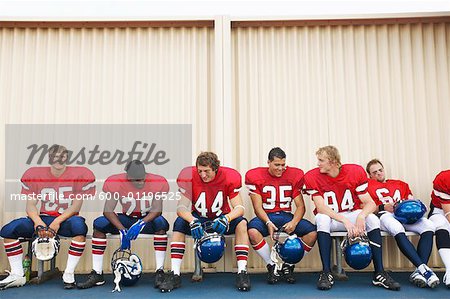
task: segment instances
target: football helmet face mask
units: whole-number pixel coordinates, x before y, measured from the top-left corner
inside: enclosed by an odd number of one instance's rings
[[[280,236],[283,231],[284,230],[280,230],[274,233],[274,238],[275,242],[272,248],[271,258],[273,259],[276,264],[278,264],[280,259],[285,263],[293,265],[299,262],[303,258],[304,254],[304,250],[302,241],[294,234],[290,235],[286,238],[281,238]]]
[[[221,259],[224,253],[225,245],[225,240],[224,236],[217,233],[212,230],[212,222],[208,221],[202,224],[204,233],[203,237],[195,241],[195,251],[200,260],[206,263],[214,263]]]
[[[47,261],[52,259],[57,256],[60,248],[60,239],[58,235],[57,235],[55,231],[48,227],[38,226],[33,236],[32,249],[34,256],[39,260],[43,261]],[[39,235],[42,231],[46,231],[47,237],[39,237]]]
[[[408,200],[405,200],[399,203],[395,206],[394,213],[394,217],[400,222],[404,224],[413,224],[423,217],[427,209],[425,205],[421,201],[417,199],[412,199]]]
[[[349,266],[356,270],[360,270],[365,268],[371,263],[372,257],[372,251],[370,246],[370,242],[366,235],[361,236],[351,237],[347,236],[343,241],[341,245],[342,250],[346,261]]]
[[[115,289],[112,291],[121,291],[120,285],[125,286],[131,286],[137,283],[142,274],[142,264],[140,258],[135,254],[134,254],[128,249],[124,250],[120,248],[114,252],[111,263],[112,270],[115,276],[114,280],[115,284]]]

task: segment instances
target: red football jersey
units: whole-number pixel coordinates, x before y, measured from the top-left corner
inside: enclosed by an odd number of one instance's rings
[[[220,166],[214,180],[207,183],[203,182],[197,171],[197,167],[193,166],[184,168],[179,175],[177,181],[180,191],[183,195],[192,201],[192,211],[196,212],[203,217],[212,219],[216,218],[222,214],[228,214],[231,210],[229,201],[238,195],[242,185],[241,175],[235,170],[231,168]]]
[[[27,170],[23,175],[21,180],[22,184],[22,194],[33,196],[41,201],[40,214],[55,216],[61,215],[71,204],[73,199],[82,199],[83,195],[95,196],[95,176],[87,167],[67,166],[64,172],[59,178],[52,175],[50,167],[33,167]]]
[[[361,202],[358,196],[367,192],[368,183],[368,179],[364,170],[361,166],[353,164],[343,164],[338,175],[338,176],[334,178],[326,174],[320,173],[319,168],[312,169],[306,173],[304,178],[305,182],[305,192],[311,196],[311,200],[316,195],[321,195],[324,199],[326,204],[336,212],[352,211],[360,209]],[[313,213],[317,213],[315,209]]]
[[[291,212],[291,203],[293,199],[299,195],[304,183],[304,172],[300,169],[292,167],[286,167],[286,168],[281,177],[277,177],[270,175],[268,167],[260,167],[249,170],[246,174],[245,183],[250,193],[254,193],[259,194],[262,198],[262,205],[264,210],[267,213],[282,211],[286,211]]]
[[[110,193],[111,199],[118,199],[122,207],[122,213],[135,218],[142,218],[146,216],[151,209],[153,199],[162,199],[163,196],[167,196],[167,192],[169,191],[169,185],[167,181],[164,177],[155,174],[147,173],[145,179],[145,183],[142,189],[137,188],[134,184],[127,179],[127,173],[121,173],[108,177],[103,186],[103,191],[109,193]]]
[[[368,191],[374,202],[378,205],[391,203],[392,204],[408,199],[408,196],[412,194],[408,184],[402,181],[398,180],[387,180],[383,183],[373,179],[369,179]]]
[[[433,182],[433,190],[431,194],[432,202],[433,205],[438,208],[442,209],[442,205],[445,204],[450,204],[450,170],[446,170],[439,173],[436,177]]]

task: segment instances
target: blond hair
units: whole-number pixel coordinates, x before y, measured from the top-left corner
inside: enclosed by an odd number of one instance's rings
[[[317,157],[318,156],[321,155],[325,155],[330,161],[331,162],[337,164],[338,167],[342,166],[341,159],[339,152],[337,148],[331,145],[330,145],[319,148],[316,152]]]

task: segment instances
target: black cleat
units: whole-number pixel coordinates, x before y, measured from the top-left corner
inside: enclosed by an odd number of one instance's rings
[[[375,273],[372,281],[373,285],[383,287],[387,289],[396,291],[400,290],[400,284],[393,279],[387,272],[383,271],[384,272]]]
[[[319,279],[317,283],[317,288],[321,290],[330,290],[332,287],[334,283],[334,279],[331,273],[332,272],[325,272],[321,271],[320,274]]]
[[[242,272],[238,273],[236,280],[236,285],[239,291],[249,291],[251,287],[249,276],[247,272],[248,271],[240,271]]]
[[[274,284],[278,283],[279,279],[280,279],[280,275],[278,273],[276,269],[276,265],[274,263],[273,265],[269,264],[268,263],[267,268],[268,272],[267,279],[268,284]]]
[[[164,282],[165,276],[164,270],[160,269],[158,269],[155,273],[154,289],[155,288],[159,288],[162,283]]]
[[[64,282],[63,281],[64,289],[72,289],[76,288],[76,283],[74,282],[70,283]]]
[[[86,281],[81,283],[77,283],[77,288],[80,289],[86,289],[91,288],[95,286],[100,286],[105,284],[105,280],[104,279],[103,274],[99,274],[94,270],[92,270],[88,277]]]
[[[179,288],[181,285],[181,279],[180,275],[175,275],[173,271],[169,271],[165,276],[164,281],[160,284],[159,288],[161,292],[170,292],[174,289]]]
[[[296,279],[294,275],[294,269],[295,265],[292,265],[285,263],[284,262],[281,272],[285,281],[291,284],[294,284],[296,281]]]

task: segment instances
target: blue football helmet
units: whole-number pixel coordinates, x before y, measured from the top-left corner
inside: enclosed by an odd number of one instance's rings
[[[423,217],[423,216],[427,210],[426,206],[418,199],[411,199],[409,200],[405,200],[397,204],[394,211],[394,217],[400,222],[404,224],[413,224]]]
[[[291,265],[298,263],[303,257],[305,252],[303,246],[302,241],[294,234],[287,237],[284,241],[280,240],[279,233],[275,233],[274,236],[275,243],[272,249],[273,254],[277,255],[281,258],[284,263],[293,264]],[[278,258],[273,258],[276,259]]]
[[[359,236],[351,238],[347,236],[343,241],[341,245],[344,256],[347,264],[351,267],[356,270],[360,270],[365,268],[371,263],[372,257],[372,251],[370,246],[370,242],[366,235],[362,235],[364,236]]]
[[[196,240],[195,245],[195,251],[200,260],[206,263],[214,263],[221,259],[224,253],[225,245],[225,240],[224,236],[212,231],[212,222],[208,221],[202,224],[204,228],[204,234],[202,238]]]
[[[119,284],[123,286],[131,286],[137,283],[142,273],[142,264],[140,258],[135,254],[134,254],[128,249],[124,250],[120,248],[114,252],[111,263],[112,270],[115,276],[114,281],[116,285],[113,291],[121,291]]]

